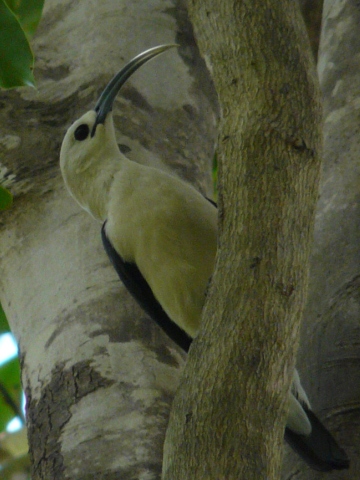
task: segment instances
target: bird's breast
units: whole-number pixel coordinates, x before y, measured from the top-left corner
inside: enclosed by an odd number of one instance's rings
[[[135,263],[149,285],[157,299],[171,319],[193,337],[198,329],[207,286],[213,270],[216,247],[216,209],[190,186],[179,184],[171,185],[172,177],[165,177],[165,181],[158,178],[153,182],[149,179],[141,184],[134,182],[131,189],[126,188],[119,186],[111,201],[107,226],[107,233],[113,246],[125,261]]]

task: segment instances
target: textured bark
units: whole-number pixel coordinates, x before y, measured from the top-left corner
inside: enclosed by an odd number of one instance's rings
[[[222,114],[219,141],[220,176],[220,232],[218,258],[204,314],[203,326],[190,352],[181,385],[174,401],[165,443],[164,479],[219,480],[269,480],[279,478],[288,391],[298,342],[298,333],[305,296],[312,229],[319,177],[321,137],[320,130],[321,112],[317,80],[308,41],[297,2],[272,0],[258,2],[226,0],[191,0],[190,12],[199,46],[211,73],[219,98]]]
[[[184,7],[177,1],[86,2],[47,0],[44,16],[34,42],[38,90],[23,89],[1,93],[0,134],[1,176],[16,196],[13,209],[2,214],[0,237],[0,287],[1,301],[20,345],[23,385],[27,396],[29,437],[34,479],[133,479],[152,480],[160,478],[163,441],[170,407],[183,359],[174,346],[143,313],[124,290],[103,251],[100,238],[100,226],[76,205],[65,190],[58,167],[59,148],[66,128],[83,113],[93,107],[98,94],[113,75],[134,55],[156,44],[178,41],[182,46],[140,70],[124,89],[114,111],[121,149],[132,158],[174,171],[211,196],[210,168],[213,152],[215,117],[214,97],[204,64],[199,60]]]
[[[359,105],[360,89],[360,15],[359,4],[355,0],[337,1],[325,0],[324,7],[318,69],[324,102],[324,158],[320,196],[317,208],[310,276],[308,305],[305,311],[299,362],[303,372],[302,378],[314,408],[348,453],[351,463],[351,471],[332,474],[331,479],[355,480],[359,478],[360,464],[359,426],[360,398],[360,332],[359,328],[360,308],[360,222],[360,195],[359,191],[360,157]],[[300,480],[313,480],[323,478],[321,474],[302,470],[298,461],[293,457],[291,466],[287,466],[284,478]]]

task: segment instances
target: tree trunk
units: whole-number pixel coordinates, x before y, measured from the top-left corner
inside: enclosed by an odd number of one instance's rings
[[[34,42],[38,91],[23,89],[2,93],[0,151],[2,163],[0,173],[16,196],[14,207],[2,217],[0,237],[1,253],[1,300],[12,328],[20,344],[23,384],[27,399],[27,417],[33,479],[160,479],[162,448],[171,400],[177,384],[183,356],[134,303],[118,280],[102,248],[99,225],[77,206],[65,190],[58,167],[59,148],[66,128],[78,117],[94,106],[97,96],[111,78],[132,56],[156,44],[180,42],[179,55],[175,49],[143,68],[124,89],[115,112],[116,123],[120,128],[119,147],[132,158],[174,171],[192,182],[210,196],[210,174],[215,128],[214,98],[203,62],[199,61],[184,7],[178,1],[122,2],[111,0],[99,2],[76,2],[48,0],[45,4],[44,16]]]
[[[321,114],[317,81],[306,33],[297,2],[273,0],[258,2],[227,0],[191,0],[190,12],[199,46],[211,73],[219,98],[222,115],[219,139],[220,178],[219,213],[219,247],[217,263],[205,308],[202,328],[190,352],[178,393],[175,397],[165,444],[164,479],[219,480],[269,480],[279,478],[288,393],[294,364],[301,315],[305,298],[310,246],[319,175],[321,138]]]
[[[325,0],[324,7],[318,69],[324,102],[324,162],[320,195],[317,209],[311,265],[308,303],[305,311],[299,362],[303,375],[303,382],[315,409],[349,455],[351,463],[351,471],[332,474],[332,479],[354,480],[359,478],[360,464],[359,425],[360,375],[359,363],[360,353],[360,332],[359,328],[360,308],[360,262],[360,201],[359,186],[360,164],[359,146],[360,142],[359,126],[360,64],[360,14],[358,2],[353,0],[339,1]],[[320,473],[299,472],[299,462],[293,457],[291,464],[286,466],[284,478],[313,480],[323,478]]]

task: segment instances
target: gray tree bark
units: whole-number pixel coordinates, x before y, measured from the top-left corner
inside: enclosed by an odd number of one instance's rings
[[[324,5],[318,68],[324,103],[324,157],[321,187],[316,217],[313,251],[311,261],[308,303],[305,311],[299,360],[304,384],[315,409],[349,455],[351,462],[351,471],[332,474],[331,479],[354,480],[359,478],[360,464],[359,426],[360,388],[360,332],[359,328],[360,308],[360,222],[360,199],[359,186],[360,164],[359,102],[360,92],[360,18],[359,3],[354,0],[325,0]],[[304,470],[293,456],[285,471],[284,478],[314,480],[324,477],[320,474]]]
[[[133,302],[113,271],[101,245],[100,226],[78,207],[65,191],[58,167],[59,148],[66,128],[78,117],[94,106],[97,96],[112,76],[134,55],[156,44],[178,42],[182,46],[143,68],[124,89],[115,109],[120,148],[132,158],[174,171],[211,196],[210,166],[213,155],[216,110],[213,93],[203,62],[199,60],[184,6],[177,0],[76,2],[67,0],[47,0],[44,15],[33,45],[36,56],[37,91],[23,89],[1,93],[0,134],[1,178],[15,194],[14,208],[2,215],[0,235],[0,287],[1,301],[20,346],[23,384],[27,398],[27,416],[33,479],[133,479],[152,480],[160,478],[163,441],[171,402],[184,357]]]
[[[260,2],[225,0],[192,0],[189,4],[195,33],[201,50],[206,60],[219,96],[221,119],[219,139],[220,178],[219,213],[219,245],[217,262],[200,332],[191,349],[178,392],[175,397],[165,444],[164,465],[164,479],[219,480],[272,480],[280,477],[283,439],[288,395],[295,358],[300,321],[305,299],[310,248],[319,177],[321,141],[321,115],[319,90],[309,43],[297,2],[270,0]]]

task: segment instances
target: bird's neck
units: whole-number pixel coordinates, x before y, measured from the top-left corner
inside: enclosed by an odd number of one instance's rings
[[[102,222],[106,220],[107,216],[109,199],[109,192],[113,183],[115,176],[125,168],[130,161],[124,157],[120,152],[118,155],[104,158],[100,162],[96,162],[87,169],[81,172],[78,176],[78,181],[76,181],[76,185],[72,185],[72,178],[70,182],[66,182],[69,189],[72,195],[78,203],[96,219]]]

